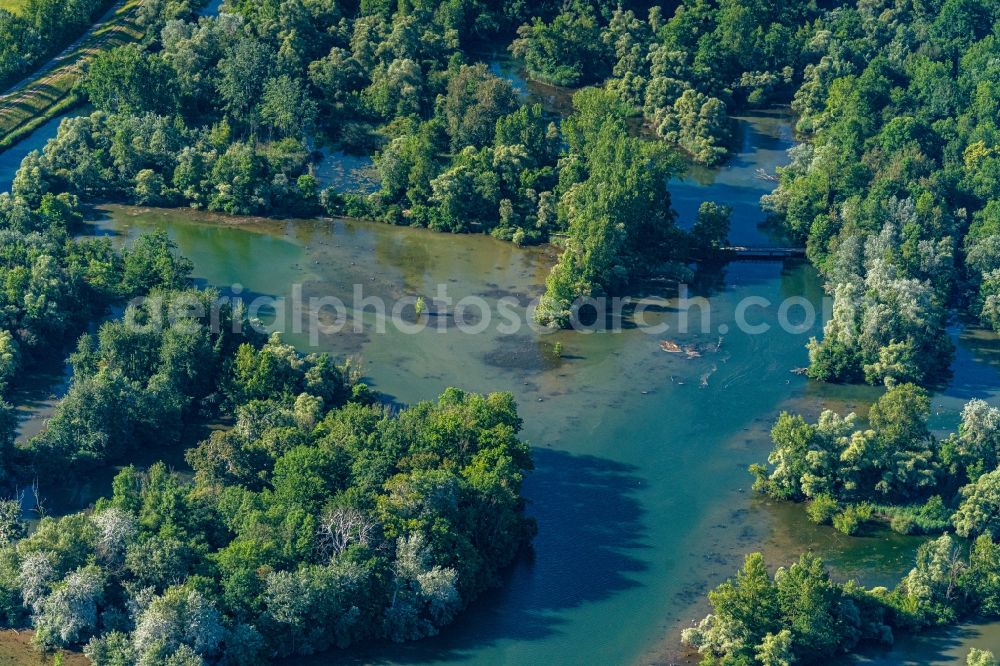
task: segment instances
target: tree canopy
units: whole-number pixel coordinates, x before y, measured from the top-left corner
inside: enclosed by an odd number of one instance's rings
[[[953,527],[960,537],[994,533],[1000,510],[994,491],[1000,433],[1000,411],[981,400],[971,400],[965,407],[958,432],[942,440],[932,435],[927,422],[931,411],[927,392],[909,383],[890,388],[872,407],[868,417],[868,428],[860,428],[856,414],[844,417],[826,410],[816,423],[809,423],[801,416],[782,413],[772,430],[773,448],[768,458],[769,466],[755,465],[750,470],[757,478],[754,488],[774,498],[808,502],[807,513],[815,522],[829,523],[850,534],[863,529],[867,521],[882,520],[901,533],[938,533]]]
[[[473,395],[451,388],[439,400],[396,412],[376,404],[327,358],[301,356],[275,338],[257,350],[244,343],[220,380],[239,391],[227,394],[234,402],[235,424],[187,452],[196,477],[187,480],[160,463],[143,471],[129,466],[115,478],[113,494],[87,513],[44,519],[29,536],[8,539],[0,546],[4,601],[0,613],[8,627],[30,623],[40,647],[80,647],[97,664],[172,663],[182,657],[204,663],[254,663],[345,646],[362,639],[411,640],[434,634],[483,591],[499,583],[499,574],[534,534],[534,523],[524,517],[520,483],[532,466],[529,449],[517,436],[522,424],[510,394]],[[249,372],[258,379],[254,389],[242,391]],[[88,403],[96,416],[101,406]]]

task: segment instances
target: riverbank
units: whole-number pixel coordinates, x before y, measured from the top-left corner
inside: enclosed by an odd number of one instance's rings
[[[377,332],[373,316],[358,314],[362,326],[313,340],[291,330],[286,338],[301,348],[361,358],[366,379],[396,405],[432,398],[452,384],[477,391],[510,390],[518,399],[538,468],[524,487],[540,529],[533,556],[511,570],[503,588],[485,598],[439,637],[409,646],[381,645],[353,650],[347,659],[400,663],[641,662],[673,636],[674,629],[704,614],[693,610],[706,591],[731,574],[747,551],[765,549],[777,566],[812,545],[841,572],[869,571],[888,580],[907,564],[906,546],[884,548],[879,536],[858,540],[803,522],[804,517],[753,497],[746,466],[767,456],[769,428],[781,410],[862,409],[875,389],[815,384],[789,372],[806,364],[805,340],[821,331],[822,318],[795,335],[778,327],[777,303],[799,295],[822,312],[823,288],[814,270],[802,261],[732,265],[702,277],[691,295],[710,299],[711,335],[671,333],[680,344],[716,344],[722,325],[732,329],[718,350],[690,360],[660,351],[659,338],[635,329],[591,334],[537,332],[527,327],[508,335],[493,329],[469,336],[451,325],[413,335],[398,331]],[[305,297],[335,296],[349,303],[356,284],[368,295],[389,300],[420,295],[431,299],[443,285],[455,300],[471,295],[485,299],[494,314],[500,298],[513,298],[523,319],[524,305],[540,293],[553,258],[542,249],[524,249],[481,235],[457,235],[350,220],[279,220],[217,216],[194,211],[105,206],[106,217],[92,224],[90,232],[124,242],[144,231],[164,229],[194,262],[197,284],[248,297],[290,298],[297,284]],[[774,114],[748,118],[743,152],[723,170],[670,187],[690,186],[688,198],[740,205],[731,237],[737,242],[765,234],[757,201],[772,185],[756,176],[756,169],[778,166],[793,136]],[[957,383],[936,417],[942,423],[960,410],[961,398],[998,384],[992,365],[983,365],[993,341],[962,354],[974,370]],[[754,310],[755,321],[772,327],[761,335],[735,334],[736,308],[748,298],[763,298],[773,306]],[[680,303],[673,289],[662,290],[663,302],[648,313],[649,322],[680,329]],[[631,619],[608,632],[607,617]]]
[[[609,664],[638,659],[676,623],[722,568],[708,570],[705,563],[726,552],[738,559],[750,541],[767,535],[770,518],[742,511],[748,502],[746,466],[761,455],[744,442],[747,423],[772,421],[781,405],[807,388],[807,381],[788,372],[805,364],[805,339],[818,331],[818,324],[796,336],[781,331],[774,307],[759,314],[772,328],[764,336],[728,335],[720,350],[692,360],[661,352],[660,338],[629,327],[614,333],[538,332],[526,327],[510,335],[492,329],[471,336],[449,326],[412,336],[392,329],[379,334],[370,315],[361,315],[362,332],[350,328],[312,343],[307,335],[290,333],[286,338],[303,349],[361,358],[367,381],[394,403],[407,404],[434,397],[450,385],[478,391],[510,390],[519,402],[538,468],[524,487],[540,529],[533,556],[509,572],[505,586],[477,604],[437,638],[414,645],[359,648],[350,658],[403,662],[468,661],[477,662],[599,660]],[[454,235],[390,225],[339,220],[241,220],[237,223],[209,224],[214,217],[193,211],[105,207],[109,215],[90,230],[122,242],[146,230],[165,229],[195,264],[197,283],[232,294],[237,284],[245,297],[290,297],[294,285],[301,285],[303,297],[332,295],[350,302],[354,285],[390,302],[402,296],[434,296],[442,285],[456,301],[470,295],[484,298],[495,316],[499,299],[512,298],[522,319],[525,305],[542,291],[553,257],[538,248],[524,249],[481,235]],[[794,293],[819,304],[823,294],[814,271],[801,261],[735,265],[704,277],[692,294],[711,297],[711,334],[671,334],[680,344],[715,345],[720,326],[733,327],[737,304],[752,295],[777,303]],[[730,195],[748,203],[747,214],[734,218],[734,240],[754,234],[763,215],[748,208],[768,187],[750,171],[717,174]],[[663,289],[664,303],[648,312],[649,323],[679,328],[676,289]],[[747,133],[758,138],[777,153],[783,132],[762,130]],[[609,616],[634,618],[613,635],[604,629]],[[737,511],[738,527],[709,529],[730,512]],[[705,199],[722,201],[707,178],[699,183]],[[773,155],[757,145],[749,147],[745,160]]]
[[[437,638],[413,647],[379,646],[357,658],[377,655],[398,661],[433,661],[472,649],[476,662],[577,654],[596,652],[611,663],[645,645],[711,581],[703,563],[721,548],[737,557],[748,543],[742,533],[764,535],[768,526],[763,516],[749,516],[737,530],[704,530],[717,522],[712,506],[730,510],[747,502],[745,468],[758,455],[743,442],[746,423],[770,420],[789,393],[807,385],[788,371],[803,363],[805,348],[777,328],[767,336],[729,336],[721,350],[690,361],[659,351],[659,339],[636,330],[588,335],[524,331],[507,336],[492,330],[469,336],[451,327],[410,336],[394,330],[376,333],[368,316],[361,334],[349,329],[312,345],[305,335],[288,335],[297,346],[363,358],[366,379],[397,403],[410,404],[453,384],[477,390],[513,390],[520,404],[539,467],[526,488],[541,529],[533,560],[518,564],[506,586]],[[352,285],[363,285],[366,295],[389,299],[410,295],[431,295],[443,284],[455,300],[477,294],[494,307],[500,298],[512,297],[521,305],[540,292],[552,258],[483,236],[457,236],[375,223],[255,220],[251,223],[214,225],[195,212],[108,207],[109,219],[96,224],[94,231],[123,241],[145,230],[165,229],[195,263],[198,282],[230,290],[236,282],[249,296],[288,296],[299,283],[305,298],[330,294],[350,302]],[[722,277],[722,289],[713,292],[713,326],[732,323],[735,307],[746,295],[764,295],[776,302],[805,283],[810,298],[821,294],[811,269],[801,263],[735,266]],[[630,607],[639,619],[626,635],[601,641],[593,630],[608,613],[624,613]],[[649,318],[677,326],[676,297]],[[700,479],[712,478],[719,491],[706,494]],[[724,416],[716,414],[719,402],[733,403]],[[565,348],[561,359],[550,352],[557,341]],[[534,623],[535,637],[524,637],[520,630]],[[701,336],[685,335],[682,342],[696,344]],[[774,324],[775,312],[761,315]]]
[[[127,0],[111,4],[111,8],[94,27],[56,58],[45,65],[34,75],[17,84],[0,96],[0,191],[9,191],[9,183],[21,160],[30,150],[22,151],[8,179],[7,154],[31,139],[32,150],[39,149],[54,135],[60,121],[79,109],[83,100],[74,91],[84,64],[100,51],[110,49],[140,40],[145,35],[136,22],[141,0]],[[224,0],[210,0],[199,8],[196,16],[203,17],[217,16]],[[45,140],[37,140],[40,134]]]
[[[121,3],[72,47],[54,60],[50,65],[43,68],[37,77],[14,90],[0,97],[0,151],[8,148],[29,136],[42,125],[54,118],[65,113],[79,103],[79,97],[73,91],[87,63],[100,52],[140,40],[144,34],[138,23],[141,0],[127,0]]]
[[[776,501],[750,491],[752,480],[749,472],[739,494],[749,494],[749,514],[761,514],[769,525],[766,538],[747,541],[745,549],[712,563],[713,579],[691,603],[685,619],[669,628],[663,641],[639,661],[648,664],[698,664],[701,657],[680,644],[680,631],[694,624],[711,611],[705,593],[733,575],[748,552],[761,552],[772,570],[793,563],[801,553],[811,552],[823,558],[836,581],[856,580],[868,587],[881,586],[893,588],[913,568],[916,549],[930,537],[900,535],[883,526],[849,537],[830,527],[812,524],[800,503]],[[1000,403],[1000,334],[971,324],[950,330],[956,350],[950,381],[931,396],[931,426],[935,436],[944,437],[957,429],[965,403],[972,398],[984,399],[994,405]],[[838,663],[884,664],[964,664],[965,656],[972,647],[1000,652],[1000,622],[970,623],[919,634],[900,634],[891,649],[868,648],[862,654],[843,658]],[[882,390],[866,385],[831,385],[809,382],[804,393],[781,406],[780,410],[803,415],[811,423],[826,409],[844,415],[854,412],[863,418]],[[758,463],[764,460],[771,448],[770,429],[773,422],[754,423],[747,438],[759,453]],[[723,529],[747,519],[734,512],[728,523],[715,526]]]
[[[365,378],[396,404],[410,404],[453,384],[476,390],[513,390],[520,404],[539,467],[525,487],[541,529],[533,558],[518,563],[505,584],[439,637],[410,646],[371,646],[354,649],[348,658],[404,663],[466,662],[498,663],[541,655],[556,662],[597,654],[601,660],[668,663],[676,658],[675,630],[704,614],[704,592],[731,574],[745,552],[764,549],[775,566],[811,548],[828,559],[839,576],[857,576],[869,584],[889,583],[909,567],[917,541],[882,533],[854,539],[808,523],[798,506],[770,503],[752,495],[746,466],[767,455],[769,427],[780,411],[864,410],[876,389],[814,384],[788,372],[805,359],[804,340],[774,330],[762,336],[727,336],[721,351],[691,361],[660,352],[657,339],[633,330],[600,334],[463,334],[452,327],[410,335],[397,331],[377,332],[370,317],[361,317],[364,331],[346,330],[312,344],[305,334],[287,336],[296,346],[364,359]],[[350,302],[353,285],[363,285],[366,294],[387,299],[432,294],[444,284],[456,299],[476,294],[494,306],[500,298],[513,297],[521,304],[538,293],[553,258],[484,236],[455,236],[426,230],[344,220],[286,220],[231,218],[188,211],[108,206],[90,231],[122,243],[144,231],[165,229],[194,262],[197,282],[230,292],[237,283],[245,296],[289,297],[297,283],[307,297],[332,295]],[[714,326],[731,323],[736,305],[747,296],[776,301],[795,294],[816,302],[823,296],[815,272],[801,262],[733,266],[718,278],[711,299]],[[936,423],[951,428],[965,396],[997,381],[989,359],[996,340],[974,332],[960,335],[957,365],[963,368],[945,394],[935,398]],[[610,612],[634,617],[620,638],[599,630]],[[677,298],[669,298],[662,311],[649,319],[677,325]],[[562,359],[549,353],[556,341],[564,347]],[[671,650],[656,654],[666,635]],[[761,320],[774,324],[774,313],[764,312]],[[686,335],[680,342],[697,343],[698,336]]]
[[[85,656],[80,653],[65,651],[58,651],[58,662],[56,654],[47,654],[39,653],[31,643],[32,631],[1,630],[0,635],[0,666],[55,666],[59,663],[63,666],[86,666],[91,663]]]

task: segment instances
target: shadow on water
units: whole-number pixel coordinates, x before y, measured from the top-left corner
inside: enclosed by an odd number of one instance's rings
[[[484,352],[480,356],[484,364],[496,368],[523,371],[541,372],[559,367],[566,356],[557,355],[553,350],[553,343],[530,336],[522,335],[511,335],[498,338],[493,348]]]
[[[729,336],[718,356],[689,361],[664,355],[656,338],[634,335],[558,336],[543,341],[451,336],[386,337],[364,347],[377,389],[391,393],[393,403],[430,397],[443,386],[467,384],[473,376],[478,389],[517,390],[535,441],[571,450],[535,449],[537,471],[526,480],[524,493],[540,529],[532,554],[507,571],[503,586],[479,600],[439,637],[407,646],[375,644],[301,663],[474,661],[489,664],[555,661],[566,663],[622,663],[665,628],[661,617],[676,615],[688,602],[675,596],[697,583],[697,595],[704,595],[705,568],[718,565],[720,578],[734,570],[730,561],[713,566],[703,555],[750,548],[746,540],[764,533],[743,530],[744,516],[732,511],[731,496],[704,491],[746,484],[746,450],[726,445],[747,423],[803,387],[788,371],[805,357],[801,342],[784,336]],[[196,266],[197,277],[216,286],[242,284],[244,295],[265,293],[301,283],[306,297],[321,290],[346,297],[352,284],[365,284],[365,293],[388,297],[419,294],[431,297],[437,284],[447,284],[452,295],[528,295],[544,282],[548,258],[487,238],[454,237],[425,231],[349,222],[239,220],[184,212],[111,208],[115,221],[95,225],[123,230],[119,243],[150,227],[167,228]],[[703,277],[703,292],[726,294],[712,302],[713,321],[732,322],[732,310],[741,296],[762,293],[774,301],[809,284],[800,267],[774,262],[755,264],[739,262],[727,267],[724,274]],[[723,171],[718,182],[744,185],[745,205],[755,205],[766,182],[754,177],[752,168]],[[650,321],[676,322],[675,301],[649,311]],[[711,539],[694,525],[724,522],[741,529],[719,529]],[[346,344],[340,335],[322,348],[342,354]],[[736,228],[756,232],[756,220],[747,214]],[[714,335],[681,341],[720,346]],[[753,313],[753,322],[774,320],[764,308]],[[557,341],[565,341],[564,365],[553,350]],[[610,618],[623,615],[629,620],[607,630]]]
[[[948,396],[965,400],[988,397],[997,390],[1000,371],[1000,346],[997,342],[996,334],[980,329],[970,327],[951,332],[955,344],[956,352],[952,367],[953,375],[946,391]]]
[[[921,635],[900,637],[893,647],[880,649],[876,648],[865,650],[858,656],[843,657],[834,664],[868,664],[874,666],[926,666],[932,664],[965,664],[969,648],[964,646],[971,642],[978,642],[983,639],[983,633],[978,626],[971,625],[950,629],[929,631]]]
[[[369,644],[337,655],[338,663],[406,663],[461,660],[484,647],[504,641],[538,641],[559,633],[563,611],[603,600],[639,584],[632,578],[647,568],[636,552],[647,548],[643,526],[643,508],[634,495],[642,482],[633,466],[593,456],[581,456],[562,451],[535,448],[534,455],[536,469],[526,481],[525,495],[533,499],[528,512],[538,521],[539,533],[532,551],[524,555],[507,573],[501,587],[485,595],[438,637],[406,645]],[[321,655],[304,661],[298,658],[295,663],[315,666],[329,662],[332,655]]]
[[[314,164],[314,174],[321,187],[333,187],[337,192],[369,194],[379,189],[379,180],[378,171],[371,157],[367,155],[355,155],[342,150],[325,148],[317,152],[321,158]]]
[[[53,357],[46,359],[33,369],[31,373],[22,377],[13,385],[10,397],[11,402],[17,406],[18,428],[18,442],[24,441],[38,434],[55,411],[56,404],[68,389],[72,372],[71,367],[60,358]]]
[[[730,206],[733,212],[730,239],[734,244],[753,245],[788,245],[788,241],[779,230],[767,226],[767,217],[760,207],[760,198],[774,189],[775,184],[773,180],[777,168],[788,163],[787,151],[794,143],[787,110],[782,109],[756,111],[753,115],[735,118],[738,133],[735,142],[738,148],[720,168],[691,165],[682,176],[671,181],[670,188],[673,208],[678,212],[678,225],[687,230],[693,225],[702,202],[715,201]]]
[[[216,16],[220,13],[222,4],[223,4],[224,0],[209,0],[202,8],[197,11],[197,15],[201,17],[212,17]]]
[[[794,142],[794,138],[787,123],[788,111],[784,109],[760,110],[753,116],[736,117],[738,130],[737,137],[740,152],[727,166],[739,168],[757,168],[759,164],[758,154],[764,152],[786,151]]]

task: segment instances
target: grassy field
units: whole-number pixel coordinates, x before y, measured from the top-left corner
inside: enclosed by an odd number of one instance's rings
[[[81,75],[85,64],[100,52],[141,39],[143,35],[135,20],[142,0],[128,0],[116,12],[110,20],[93,28],[74,49],[56,58],[54,67],[50,68],[26,85],[0,98],[0,150],[7,148],[29,134],[40,125],[71,107],[79,101],[73,90]],[[11,0],[0,0],[4,4]],[[22,0],[13,0],[14,4]]]
[[[11,12],[17,15],[26,3],[26,0],[0,0],[0,8]]]

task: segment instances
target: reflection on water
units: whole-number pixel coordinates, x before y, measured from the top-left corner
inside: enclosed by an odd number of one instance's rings
[[[809,521],[802,505],[755,497],[755,510],[768,513],[772,518],[773,529],[760,548],[770,562],[783,564],[800,553],[809,551],[820,554],[841,580],[854,579],[862,581],[868,586],[895,587],[902,576],[912,568],[917,547],[926,539],[922,537],[901,535],[884,528],[876,528],[856,536],[847,536],[827,526],[818,526]]]
[[[52,415],[59,400],[65,393],[68,388],[72,370],[68,363],[60,362],[51,362],[45,366],[34,369],[30,375],[23,376],[13,387],[9,399],[17,408],[18,422],[18,441],[23,442],[38,434]]]
[[[946,388],[934,397],[932,404],[932,427],[939,432],[953,432],[958,426],[960,413],[965,403],[974,398],[983,399],[995,405],[1000,404],[1000,387],[997,370],[1000,365],[1000,337],[994,332],[972,327],[956,327],[950,330],[956,350],[955,359],[952,365],[952,376]]]
[[[327,149],[320,150],[322,157],[314,167],[314,174],[321,187],[332,187],[337,191],[343,193],[361,193],[368,194],[377,190],[379,186],[377,170],[371,157],[366,155],[355,155],[339,150]]]
[[[672,202],[679,215],[678,222],[682,228],[688,229],[694,224],[699,206],[705,201],[713,201],[730,206],[733,210],[731,240],[734,244],[757,246],[786,245],[788,241],[775,236],[773,232],[759,228],[766,216],[759,206],[760,197],[774,190],[773,178],[777,168],[788,163],[787,150],[794,145],[789,113],[783,109],[736,118],[739,148],[722,169],[693,166],[680,178],[675,180],[670,187]]]
[[[208,0],[208,2],[197,11],[198,16],[204,16],[208,17],[217,16],[220,12],[221,6],[225,0]]]
[[[910,636],[900,637],[891,649],[869,651],[848,663],[878,666],[911,666],[964,665],[969,651],[973,648],[988,650],[1000,656],[1000,621],[976,625],[970,624],[942,630],[930,630],[918,636]]]
[[[527,79],[521,65],[507,54],[494,52],[494,53],[483,54],[490,70],[494,75],[509,80],[515,90],[524,102],[532,104],[540,104],[544,112],[554,120],[570,114],[573,110],[572,99],[575,90]]]
[[[737,148],[721,169],[691,165],[682,177],[673,180],[670,188],[673,207],[678,213],[678,224],[688,230],[694,223],[699,206],[706,201],[713,201],[733,207],[733,221],[730,239],[734,244],[759,246],[784,245],[789,243],[774,231],[759,228],[766,218],[759,205],[760,197],[773,191],[777,168],[788,163],[787,150],[795,145],[790,110],[782,108],[768,111],[756,111],[748,115],[736,117]],[[506,54],[485,54],[491,70],[496,75],[509,79],[524,101],[540,104],[555,119],[571,113],[573,90],[527,80],[519,64]]]
[[[62,120],[87,113],[87,108],[71,110],[41,125],[28,136],[10,148],[0,151],[0,192],[10,192],[15,175],[25,157],[31,152],[35,150],[41,151],[50,139],[55,138]],[[224,0],[209,0],[196,12],[198,16],[212,17],[218,15]]]

